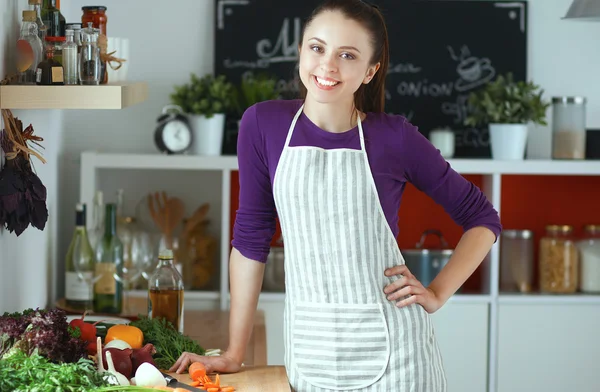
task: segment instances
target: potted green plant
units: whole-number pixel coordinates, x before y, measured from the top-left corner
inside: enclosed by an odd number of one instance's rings
[[[277,81],[276,79],[265,74],[259,74],[257,75],[250,71],[242,75],[239,91],[237,95],[237,99],[238,113],[240,117],[246,109],[256,103],[279,98],[279,93],[277,87]]]
[[[537,85],[530,81],[515,81],[512,72],[505,75],[500,75],[493,81],[489,82],[481,89],[470,93],[468,101],[469,113],[464,122],[466,126],[489,126],[492,158],[502,160],[524,160],[528,131],[528,123],[547,125],[546,118],[546,111],[550,104],[542,98],[543,90]]]
[[[174,91],[170,96],[172,103],[181,107],[186,114],[192,127],[194,137],[190,153],[201,155],[221,155],[226,113],[236,107],[236,97],[235,88],[231,82],[223,75],[214,76],[209,73],[200,78],[192,72],[190,80],[187,84],[174,86]]]

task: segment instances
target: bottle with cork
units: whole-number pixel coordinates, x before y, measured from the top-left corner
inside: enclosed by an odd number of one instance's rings
[[[155,270],[149,279],[148,298],[148,318],[152,319],[161,318],[171,323],[175,330],[183,334],[184,328],[184,288],[183,279],[181,275],[174,265],[173,260],[174,258],[172,249],[162,249],[159,253],[158,264]]]

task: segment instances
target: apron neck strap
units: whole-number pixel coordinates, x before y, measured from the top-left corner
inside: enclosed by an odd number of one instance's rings
[[[288,131],[285,143],[284,148],[289,146],[290,141],[298,119],[302,113],[304,107],[303,103],[295,115]],[[359,134],[361,149],[362,151],[366,151],[364,136],[360,114],[357,117],[357,123]]]

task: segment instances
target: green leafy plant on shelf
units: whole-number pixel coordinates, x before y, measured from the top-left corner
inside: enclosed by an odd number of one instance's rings
[[[257,75],[251,72],[243,74],[237,98],[238,114],[241,115],[249,107],[256,103],[280,98],[276,79],[265,74],[259,74]]]
[[[210,74],[200,77],[192,73],[189,82],[183,85],[176,85],[173,92],[170,96],[172,103],[181,107],[186,114],[205,115],[208,119],[218,113],[226,113],[236,108],[236,94],[234,85],[223,75],[214,76]]]
[[[512,72],[505,75],[500,75],[493,81],[488,83],[482,88],[471,93],[468,98],[469,114],[465,120],[465,125],[470,126],[485,125],[494,123],[499,124],[526,124],[530,122],[542,125],[547,125],[546,118],[546,111],[550,104],[542,98],[544,90],[532,82],[515,81]]]

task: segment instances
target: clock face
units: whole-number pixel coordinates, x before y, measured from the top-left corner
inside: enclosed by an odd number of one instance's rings
[[[191,140],[191,133],[190,129],[186,125],[186,124],[180,121],[175,120],[167,123],[164,128],[162,134],[162,138],[165,145],[170,151],[175,152],[179,152],[183,151],[189,147]]]

